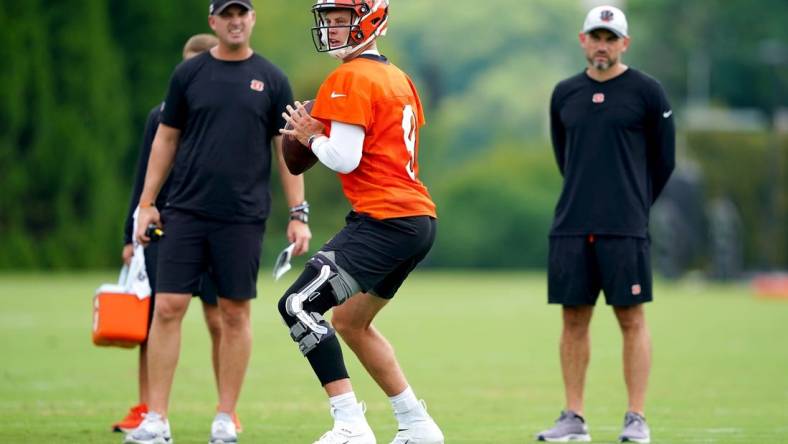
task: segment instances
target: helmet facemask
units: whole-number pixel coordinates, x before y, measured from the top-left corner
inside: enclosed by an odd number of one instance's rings
[[[356,55],[377,37],[386,33],[387,25],[388,0],[338,0],[334,1],[318,0],[317,4],[312,8],[315,24],[311,29],[313,41],[317,52],[326,53],[338,59],[343,59]],[[351,12],[350,23],[346,25],[337,25],[329,26],[327,18],[328,13],[338,10],[346,10]],[[348,37],[345,43],[332,48],[329,41],[329,30],[340,28],[348,30]]]

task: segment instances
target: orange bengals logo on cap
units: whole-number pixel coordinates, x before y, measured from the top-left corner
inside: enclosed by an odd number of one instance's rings
[[[250,81],[250,87],[251,89],[256,91],[261,92],[264,90],[264,82],[254,79]]]

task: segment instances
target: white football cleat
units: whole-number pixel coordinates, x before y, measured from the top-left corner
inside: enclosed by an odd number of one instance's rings
[[[314,444],[376,444],[376,437],[366,421],[353,423],[335,420],[334,427],[319,438]],[[336,418],[336,413],[334,408],[331,412],[332,417]],[[365,405],[361,403],[362,412],[366,410]]]
[[[408,421],[399,423],[399,429],[391,444],[444,444],[444,437],[442,432],[435,422],[427,413],[425,400],[419,400],[418,413],[409,415],[409,420],[402,417],[401,421]]]
[[[374,434],[368,424],[352,424],[336,422],[332,430],[328,431],[317,440],[314,444],[376,444],[376,440]]]
[[[444,437],[441,430],[434,421],[423,421],[411,424],[405,429],[400,427],[391,444],[444,444]]]

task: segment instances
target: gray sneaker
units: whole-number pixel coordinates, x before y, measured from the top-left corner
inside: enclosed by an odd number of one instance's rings
[[[124,440],[124,444],[172,444],[174,441],[171,436],[169,422],[163,418],[160,414],[153,412],[148,412],[145,416],[141,424],[127,435]]]
[[[637,413],[631,412],[627,412],[625,415],[623,428],[619,438],[620,442],[632,442],[644,444],[650,443],[650,431],[645,418]]]
[[[224,413],[217,413],[211,425],[211,436],[208,444],[236,444],[238,441],[236,428],[231,416],[231,415]]]
[[[555,421],[555,425],[551,428],[542,432],[537,435],[537,441],[552,442],[590,442],[591,440],[584,418],[578,415],[574,412],[570,410],[563,410],[559,418]]]

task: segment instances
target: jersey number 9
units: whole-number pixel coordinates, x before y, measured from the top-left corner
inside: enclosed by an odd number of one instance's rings
[[[416,133],[417,125],[416,118],[411,105],[405,105],[403,112],[403,119],[402,121],[404,140],[405,145],[408,152],[408,161],[405,167],[408,174],[412,180],[416,181],[415,165],[416,159],[415,161],[416,154],[415,150],[416,142]]]

